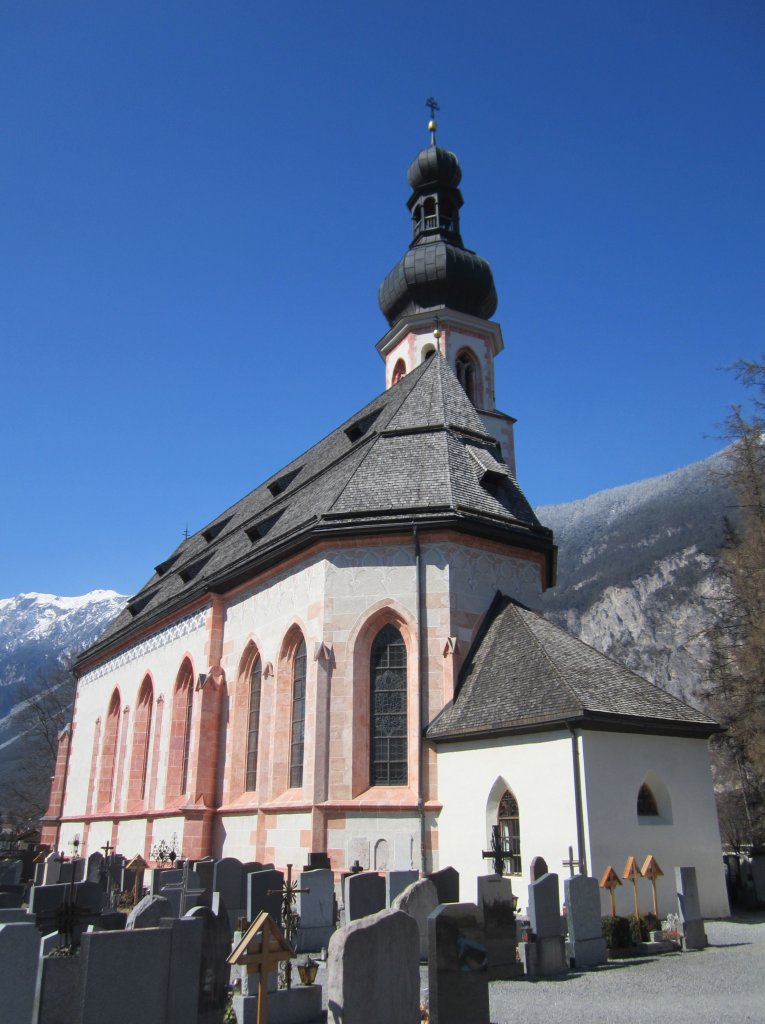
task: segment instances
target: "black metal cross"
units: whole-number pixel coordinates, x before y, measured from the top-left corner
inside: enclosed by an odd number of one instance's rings
[[[512,855],[510,851],[503,848],[499,825],[492,826],[492,833],[491,850],[482,852],[483,859],[493,859],[494,873],[502,877],[505,871],[505,861],[512,861]]]
[[[440,108],[437,102],[433,97],[429,97],[426,101],[426,106],[430,108],[431,115],[428,128],[431,133],[431,145],[435,146],[436,142],[436,134],[437,124],[435,118],[435,111],[439,110]]]
[[[108,840],[104,847],[99,848],[104,851],[105,857],[108,859],[115,848],[111,846]]]
[[[298,882],[292,880],[292,863],[287,865],[287,876],[281,888],[277,890],[268,890],[266,895],[281,895],[281,908],[282,926],[285,938],[292,945],[293,934],[297,926],[297,921],[292,909],[295,903],[298,894],[309,893],[310,889],[298,888]],[[285,984],[287,989],[291,989],[291,961],[287,959],[284,963]]]
[[[435,119],[435,111],[441,110],[437,101],[433,97],[429,97],[425,102],[425,105],[430,108],[431,114],[431,119]]]

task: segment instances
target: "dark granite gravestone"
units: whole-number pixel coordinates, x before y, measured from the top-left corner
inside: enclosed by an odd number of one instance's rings
[[[239,903],[236,905],[240,910],[239,916],[243,916],[247,906],[248,878],[249,874],[264,870],[263,865],[259,862],[247,862],[242,865],[241,890]]]
[[[460,879],[459,872],[452,867],[448,866],[440,870],[427,875],[436,887],[439,903],[459,903]]]
[[[377,913],[385,908],[385,879],[380,875],[373,872],[363,872],[350,875],[345,879],[344,885],[345,923],[349,924],[353,921]]]
[[[200,886],[206,890],[210,895],[213,890],[213,885],[215,862],[211,857],[194,863],[194,870],[199,880]]]
[[[438,905],[429,918],[429,952],[428,969],[430,1022],[434,1024],[489,1024],[488,961],[478,909],[473,903]]]
[[[91,924],[101,923],[102,889],[96,884],[83,881],[72,885],[54,885],[34,887],[30,891],[29,909],[35,916],[37,927],[44,935],[57,930],[57,917],[60,906],[71,899],[77,908],[78,922],[74,930],[75,939]]]
[[[395,898],[409,886],[419,879],[419,872],[414,870],[392,870],[384,874],[386,889],[386,906],[391,907]]]
[[[546,862],[543,857],[539,856],[533,858],[530,864],[530,876],[532,882],[539,880],[544,875],[548,873],[548,867]]]
[[[0,862],[0,885],[17,885],[21,883],[23,866],[21,859],[12,861],[4,861]]]
[[[246,910],[247,921],[252,922],[262,911],[266,911],[281,928],[281,898],[279,894],[284,883],[284,873],[276,870],[264,870],[250,873],[247,877],[248,887]]]
[[[236,858],[228,857],[220,860],[215,863],[213,875],[213,890],[221,894],[234,919],[245,906],[242,902],[243,888],[243,864]]]
[[[70,861],[66,861],[61,864],[59,873],[58,884],[68,884],[74,882],[74,864]]]
[[[172,916],[170,903],[164,896],[156,895],[147,895],[140,900],[129,913],[124,930],[131,930],[158,926],[163,918]]]
[[[331,870],[317,869],[301,873],[298,880],[299,889],[308,891],[298,892],[295,908],[300,920],[296,938],[296,951],[300,953],[318,951],[326,947],[335,929],[336,913],[334,883],[334,874]]]
[[[328,855],[324,852],[310,852],[308,856],[308,863],[303,868],[303,872],[318,869],[324,869],[331,870],[331,863]]]
[[[112,886],[118,891],[123,891],[127,886],[125,880],[125,867],[127,860],[122,854],[114,854],[109,858],[107,870]]]
[[[227,914],[223,905],[219,902],[219,913],[208,907],[198,906],[189,911],[182,920],[193,919],[202,921],[203,927],[197,1024],[221,1024],[227,1003],[230,968],[226,960],[231,950],[231,933]]]
[[[23,893],[20,893],[8,891],[0,891],[0,909],[6,909],[19,908],[22,906],[24,899]]]
[[[151,895],[159,895],[163,887],[167,885],[182,883],[184,873],[182,869],[170,868],[172,869],[157,868],[152,872],[151,887]]]
[[[27,1024],[32,1018],[39,952],[40,936],[33,922],[27,923],[14,923],[0,924],[0,962],[3,966],[0,970],[0,1003],[2,1019],[10,1024]]]
[[[484,936],[488,957],[489,980],[508,980],[522,975],[522,968],[516,957],[516,927],[511,879],[493,874],[486,876],[480,876],[477,880],[478,906],[484,925]]]

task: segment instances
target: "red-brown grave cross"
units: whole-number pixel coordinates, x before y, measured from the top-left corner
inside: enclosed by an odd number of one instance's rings
[[[229,965],[244,965],[247,969],[248,974],[258,973],[259,977],[257,1019],[257,1024],[266,1024],[267,1018],[268,975],[276,969],[281,961],[289,962],[295,956],[295,952],[267,912],[263,911],[257,917],[227,959]]]
[[[623,885],[612,865],[609,864],[599,882],[599,887],[603,889],[609,889],[610,897],[611,917],[616,917],[615,901],[615,897],[614,893],[616,888]]]
[[[641,875],[651,881],[653,896],[653,910],[654,914],[658,919],[658,906],[656,888],[656,879],[663,876],[663,872],[658,863],[652,855],[648,855],[643,864],[641,870]]]
[[[266,895],[281,895],[281,904],[282,927],[287,940],[291,941],[293,928],[293,908],[298,894],[308,894],[311,890],[298,888],[298,882],[292,880],[292,863],[286,865],[287,869],[287,876],[280,890],[268,890]],[[285,965],[285,984],[287,989],[291,989],[291,964],[288,959]]]
[[[641,876],[640,870],[634,857],[628,856],[622,876],[623,879],[632,881],[634,888],[634,904],[635,916],[638,922],[640,918],[637,881]]]

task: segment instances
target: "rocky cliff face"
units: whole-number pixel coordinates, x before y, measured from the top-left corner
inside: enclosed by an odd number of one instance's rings
[[[580,501],[535,509],[541,521],[554,530],[559,550],[558,585],[544,596],[545,614],[583,640],[685,700],[694,702],[694,691],[707,669],[710,655],[706,632],[712,621],[721,586],[715,567],[724,532],[725,518],[734,511],[723,473],[725,454],[721,454],[660,477],[602,492]]]

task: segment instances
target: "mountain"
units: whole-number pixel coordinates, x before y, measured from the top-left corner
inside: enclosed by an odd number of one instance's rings
[[[23,682],[33,683],[66,663],[69,657],[89,645],[124,606],[127,598],[110,590],[97,590],[78,597],[64,597],[45,594],[30,593],[0,600],[0,744],[8,737],[2,733],[8,726],[7,717],[18,700],[19,688]]]
[[[694,692],[709,664],[709,648],[705,633],[713,618],[722,585],[716,570],[716,558],[723,541],[726,517],[734,515],[734,503],[725,481],[725,451],[706,459],[662,476],[600,492],[582,500],[534,509],[541,522],[553,529],[559,549],[557,586],[545,594],[542,606],[547,616],[585,641],[683,699],[694,702]]]

